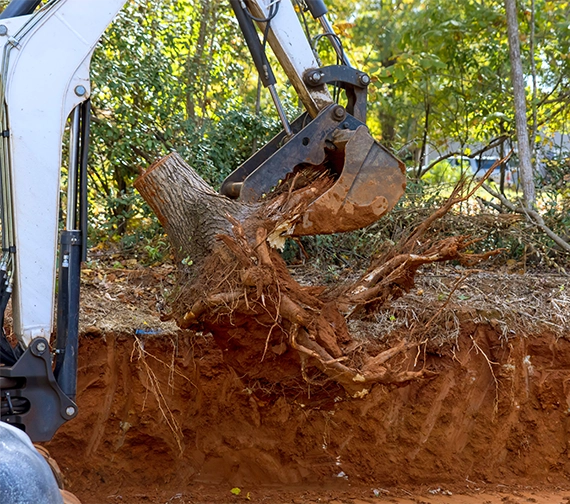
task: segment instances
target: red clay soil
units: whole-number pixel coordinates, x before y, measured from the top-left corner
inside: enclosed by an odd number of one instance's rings
[[[562,337],[553,333],[505,335],[495,323],[475,322],[465,313],[459,314],[460,334],[455,344],[408,356],[408,368],[428,366],[436,376],[400,387],[375,386],[364,399],[349,399],[337,389],[316,389],[249,380],[238,376],[224,360],[224,353],[210,337],[186,332],[136,337],[131,333],[85,333],[80,341],[78,399],[80,410],[78,418],[62,427],[48,447],[66,475],[69,488],[86,504],[104,503],[291,502],[301,503],[332,502],[468,503],[567,502],[563,489],[570,488],[570,334]],[[505,487],[527,489],[505,495],[496,492]],[[549,487],[548,495],[529,491],[528,487]],[[472,492],[456,501],[449,493]],[[472,494],[493,489],[493,494]]]

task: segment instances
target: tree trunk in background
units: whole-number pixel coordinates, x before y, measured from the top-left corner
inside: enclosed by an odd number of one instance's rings
[[[420,154],[418,162],[417,177],[418,181],[422,177],[424,168],[429,162],[429,160],[426,164],[426,158],[428,155],[428,135],[430,120],[430,103],[426,98],[425,105],[425,111],[424,128],[422,136],[422,142],[420,150]]]
[[[516,0],[505,0],[506,15],[508,31],[508,39],[510,52],[511,72],[511,77],[513,89],[518,150],[519,164],[519,172],[525,203],[527,207],[532,207],[535,202],[535,190],[530,146],[528,134],[527,114],[525,86],[521,57]]]
[[[214,35],[215,31],[212,21],[217,4],[210,0],[201,0],[202,5],[200,15],[200,21],[195,49],[193,54],[189,54],[185,63],[186,89],[186,98],[185,102],[187,117],[193,120],[202,121],[196,115],[196,104],[200,104],[199,106],[203,112],[206,99],[205,93],[210,82],[209,72],[211,67],[207,64],[205,55],[209,45],[208,38]]]

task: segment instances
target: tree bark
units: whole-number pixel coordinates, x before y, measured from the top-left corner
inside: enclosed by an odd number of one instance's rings
[[[134,184],[136,188],[154,211],[169,237],[176,260],[180,262],[200,264],[211,254],[217,243],[216,236],[223,234],[231,234],[232,224],[228,218],[230,216],[238,220],[243,220],[255,210],[256,205],[246,205],[221,195],[213,190],[195,171],[191,169],[177,153],[172,153],[152,165]]]
[[[534,207],[535,199],[535,190],[532,163],[532,157],[528,134],[527,110],[524,77],[522,66],[516,0],[505,0],[505,3],[511,66],[511,77],[513,89],[516,127],[518,148],[519,164],[519,170],[525,203],[528,208]]]

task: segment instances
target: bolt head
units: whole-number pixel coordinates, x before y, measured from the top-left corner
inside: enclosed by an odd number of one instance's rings
[[[0,25],[0,36],[4,36],[7,35],[8,31],[8,29],[6,25]]]
[[[339,120],[343,119],[345,117],[346,113],[345,109],[341,106],[338,106],[334,108],[333,113],[335,118]]]
[[[45,343],[43,342],[39,342],[38,344],[37,342],[36,348],[39,353],[43,353],[46,349],[47,348]]]
[[[65,411],[66,415],[70,417],[74,415],[76,411],[76,409],[72,406],[68,406]]]
[[[322,76],[320,71],[315,71],[311,73],[310,78],[311,82],[316,83],[317,83],[321,80]]]
[[[370,77],[366,74],[362,74],[361,76],[360,74],[359,80],[362,85],[367,86],[370,82],[371,81]]]
[[[84,85],[79,85],[77,86],[76,86],[74,91],[77,96],[83,96],[85,95],[87,91]]]

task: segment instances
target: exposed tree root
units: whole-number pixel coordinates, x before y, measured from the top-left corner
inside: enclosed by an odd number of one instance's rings
[[[475,255],[465,252],[473,242],[469,237],[462,236],[447,238],[437,242],[424,241],[425,234],[432,222],[442,216],[455,204],[467,198],[461,186],[456,189],[447,203],[396,245],[390,253],[375,259],[366,274],[350,285],[334,290],[321,287],[303,287],[292,278],[283,259],[271,244],[282,242],[283,234],[301,217],[304,208],[330,183],[320,177],[310,186],[297,190],[283,191],[263,205],[226,216],[230,231],[218,234],[216,240],[208,242],[209,254],[195,263],[193,274],[181,277],[180,289],[173,303],[173,316],[181,327],[211,332],[223,351],[227,361],[241,374],[270,381],[286,382],[301,377],[308,383],[337,383],[353,397],[364,396],[374,383],[400,384],[432,375],[428,369],[418,369],[410,355],[418,344],[412,341],[405,341],[374,356],[360,356],[354,350],[356,346],[346,324],[347,318],[375,311],[386,303],[403,295],[414,286],[414,277],[419,267],[425,264],[453,260],[470,265],[497,252]],[[177,257],[192,256],[191,242],[186,247],[180,229],[176,230]],[[148,201],[153,207],[164,205],[166,198],[161,197],[159,201]],[[185,171],[191,168],[177,160],[177,169]],[[200,235],[200,229],[187,229],[189,236]],[[167,210],[155,208],[157,215],[167,215]],[[198,193],[191,204],[195,205],[201,200]],[[226,210],[232,206],[223,203]]]

